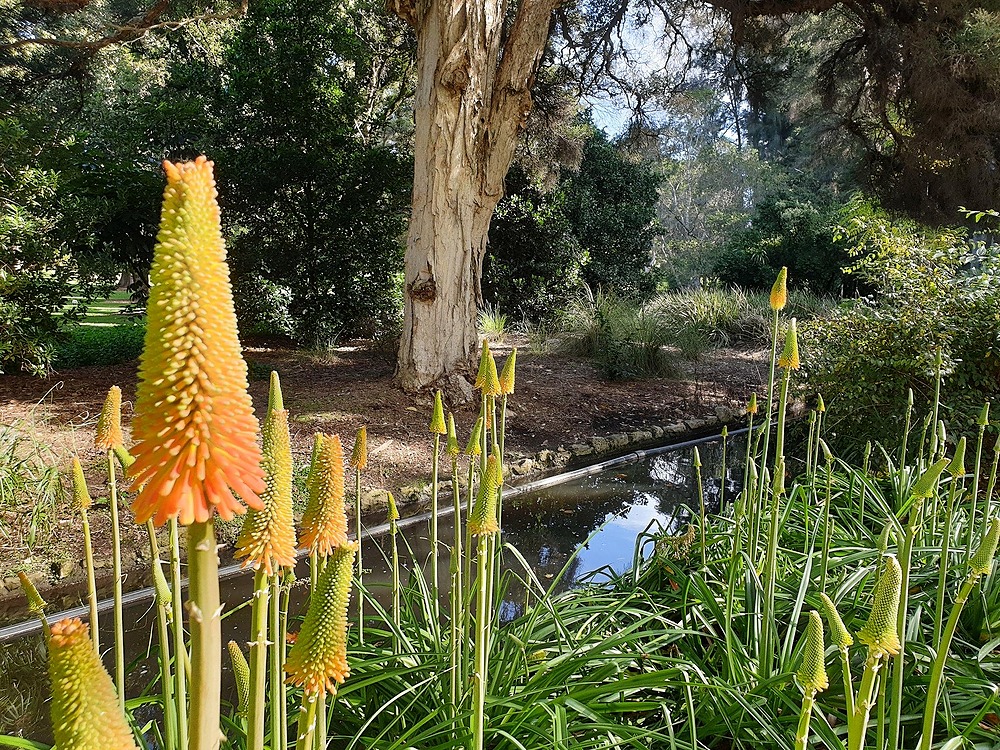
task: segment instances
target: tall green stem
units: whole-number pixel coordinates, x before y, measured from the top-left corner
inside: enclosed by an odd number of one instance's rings
[[[275,572],[269,579],[270,594],[268,598],[270,627],[272,635],[273,647],[270,651],[269,668],[270,720],[269,724],[270,730],[272,750],[284,750],[285,746],[280,742],[283,716],[284,696],[283,666],[281,662],[281,655],[284,645],[280,625],[280,572]],[[255,597],[254,604],[258,603]]]
[[[122,604],[122,581],[121,542],[118,507],[116,474],[113,451],[108,450],[106,454],[108,469],[110,496],[110,504],[112,527],[114,594],[114,628],[115,682],[120,707],[124,713],[125,703],[124,635]]]
[[[849,716],[848,729],[848,750],[863,750],[867,731],[867,726],[873,704],[874,691],[879,672],[885,660],[880,652],[874,654],[870,652],[861,681],[855,703],[854,712]]]
[[[457,716],[462,683],[464,641],[463,640],[464,627],[462,623],[464,612],[464,597],[462,571],[462,531],[463,525],[461,509],[461,495],[458,483],[458,465],[457,456],[452,455],[452,489],[454,510],[453,521],[454,532],[453,545],[450,558],[450,602],[451,606],[450,617],[450,636],[451,678],[450,691],[453,716]]]
[[[315,733],[317,722],[317,709],[319,702],[319,698],[316,694],[308,692],[303,695],[303,704],[300,709],[297,730],[296,750],[313,750],[315,743]]]
[[[155,528],[152,521],[148,521],[146,527],[149,540],[154,581],[161,581],[163,586],[155,585],[156,593],[157,634],[159,645],[159,661],[164,720],[164,737],[166,750],[181,750],[177,736],[177,707],[174,695],[174,677],[171,670],[171,651],[169,623],[171,615],[171,603],[174,596],[163,574],[159,548]],[[180,661],[176,659],[174,668],[182,668]],[[175,595],[180,597],[180,591]]]
[[[473,685],[472,740],[472,750],[484,750],[486,685],[488,669],[489,632],[488,628],[489,608],[489,597],[488,584],[492,579],[491,565],[492,557],[490,550],[488,535],[480,535],[478,539],[477,558],[477,577],[478,587]]]
[[[177,734],[177,708],[173,693],[173,678],[170,665],[171,656],[170,649],[170,638],[167,613],[167,605],[158,601],[156,606],[157,610],[157,634],[159,642],[159,661],[164,720],[164,734],[165,746],[167,750],[184,750],[179,744]],[[183,665],[175,659],[175,669],[183,669]],[[160,565],[160,561],[154,557],[152,565]]]
[[[700,454],[697,447],[695,447],[693,465],[695,469],[697,491],[699,502],[699,527],[701,558],[701,565],[704,570],[707,566],[707,553],[706,549],[707,529],[707,520],[705,499],[702,479]]]
[[[357,542],[357,573],[359,588],[357,599],[358,607],[358,623],[359,643],[364,646],[364,601],[365,597],[362,589],[364,574],[364,569],[362,559],[362,513],[361,490],[361,469],[357,468],[355,472],[355,538]]]
[[[433,439],[432,470],[432,482],[430,520],[431,573],[432,583],[431,588],[434,611],[436,615],[439,610],[439,574],[438,551],[438,502],[439,480],[438,474],[440,447],[440,435],[435,433]]]
[[[978,511],[978,501],[983,443],[986,424],[979,425],[977,444],[974,465],[973,480],[971,492],[971,508],[967,528],[966,551],[966,559],[970,558],[973,552],[974,536],[974,531],[976,527],[976,518]]]
[[[941,543],[941,555],[939,561],[939,575],[933,636],[933,642],[936,646],[940,640],[944,620],[943,614],[950,559],[950,546],[952,527],[952,517],[957,491],[958,480],[956,476],[952,482],[949,492]]]
[[[290,569],[285,572],[281,585],[281,594],[278,643],[279,668],[277,677],[280,715],[280,742],[278,747],[283,750],[288,747],[288,717],[287,686],[282,676],[284,675],[288,641],[287,636],[288,614],[291,596],[291,590],[295,582],[294,569]]]
[[[909,579],[913,545],[920,520],[922,507],[922,498],[915,498],[909,514],[909,521],[902,535],[898,558],[902,577],[899,609],[897,615],[897,633],[900,644],[899,652],[893,656],[892,669],[892,685],[887,750],[898,750],[901,740],[903,695],[904,662],[906,654],[906,639],[905,639],[909,590]]]
[[[806,750],[808,742],[809,728],[813,708],[815,704],[815,696],[817,691],[814,689],[808,691],[804,694],[797,728],[795,738],[795,750]]]
[[[820,592],[826,591],[826,586],[828,573],[829,553],[832,536],[831,517],[832,481],[832,460],[826,460],[826,476],[823,517],[823,545],[821,553],[821,573]]]
[[[91,629],[91,636],[95,653],[100,657],[100,649],[98,603],[92,541],[88,515],[86,508],[81,508],[81,513],[84,537],[86,570],[87,574],[89,610],[89,618]]]
[[[776,646],[774,610],[774,600],[776,585],[777,552],[779,533],[779,515],[780,497],[783,491],[784,458],[779,455],[772,484],[772,493],[769,530],[764,571],[764,581],[765,589],[762,607],[762,632],[760,641],[759,668],[760,679],[767,679],[771,676]]]
[[[262,750],[264,745],[265,697],[268,672],[268,630],[269,598],[269,580],[265,569],[261,567],[255,572],[253,598],[251,608],[250,677],[250,693],[248,703],[247,726],[247,750]]]
[[[398,529],[396,520],[391,520],[390,525],[392,580],[392,613],[394,628],[397,633],[401,625],[401,611],[399,565],[399,558],[397,536]],[[401,653],[400,637],[394,633],[393,640],[395,653]]]
[[[179,749],[187,750],[189,741],[187,707],[187,673],[185,666],[187,655],[184,634],[183,603],[180,566],[179,531],[176,516],[168,521],[171,550],[170,562],[173,614],[171,625],[173,630],[174,658],[174,673],[176,684],[175,695],[178,730],[177,740]]]
[[[218,555],[213,521],[188,526],[189,597],[188,606],[190,615],[192,676],[189,730],[189,750],[218,750],[220,743],[221,656],[222,652],[221,615],[218,574]]]
[[[779,321],[779,310],[774,310],[772,329],[772,342],[770,362],[770,370],[768,386],[767,409],[763,435],[763,446],[760,461],[761,466],[767,465],[767,459],[774,405],[774,392],[777,352]],[[761,499],[763,496],[763,490],[761,490]]]

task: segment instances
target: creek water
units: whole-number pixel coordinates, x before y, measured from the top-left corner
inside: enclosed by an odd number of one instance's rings
[[[564,590],[596,572],[624,572],[634,563],[637,537],[646,529],[680,532],[699,507],[690,444],[539,489],[519,493],[505,500],[503,512],[503,540],[521,553],[543,585],[554,581],[554,591]],[[51,743],[48,714],[45,648],[40,632],[0,641],[0,734],[12,734]],[[148,598],[125,607],[127,695],[139,695],[158,675],[155,659],[150,657],[155,645],[155,617]],[[717,509],[720,501],[735,498],[740,489],[741,471],[746,444],[743,435],[729,437],[726,466],[723,471],[721,442],[699,440],[704,494],[709,510]],[[220,583],[222,598],[229,610],[223,622],[223,639],[245,642],[249,631],[250,608],[243,605],[252,594],[253,576],[246,572],[225,577]],[[388,567],[389,541],[386,535],[367,536],[362,544],[366,586],[377,595],[388,594],[390,575]],[[415,561],[427,560],[430,552],[427,522],[415,522],[402,529]],[[444,516],[439,521],[439,566],[444,583],[449,565],[447,544],[453,537],[452,517]],[[521,612],[523,598],[513,586],[500,606],[502,619],[515,619]],[[110,610],[101,614],[101,641],[107,666],[113,664]],[[305,587],[295,588],[290,611],[294,614],[302,610]],[[302,560],[296,574],[308,580],[306,564]],[[442,505],[451,503],[450,493],[442,493]],[[400,558],[407,564],[410,558],[404,551]],[[371,519],[373,529],[382,519]]]

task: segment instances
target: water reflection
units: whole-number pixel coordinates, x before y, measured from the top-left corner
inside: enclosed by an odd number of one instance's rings
[[[602,569],[623,572],[632,566],[636,536],[654,524],[675,533],[681,531],[699,507],[690,448],[657,456],[508,500],[503,509],[504,541],[515,547],[530,565],[541,584],[561,592],[594,571]],[[44,645],[39,634],[0,644],[0,732],[51,741],[47,713]],[[138,695],[156,676],[154,617],[148,602],[125,609],[127,658],[133,663],[128,675],[128,695]],[[717,510],[723,488],[726,500],[736,497],[742,472],[737,465],[746,446],[741,437],[729,440],[729,464],[723,477],[720,444],[701,445],[704,496],[709,510]],[[223,579],[220,592],[229,609],[223,623],[223,639],[245,642],[249,628],[252,575],[239,575]],[[390,581],[388,537],[366,539],[363,550],[367,587],[388,606]],[[416,560],[425,561],[430,551],[425,522],[404,529],[403,534]],[[524,589],[513,581],[501,606],[501,616],[511,620],[523,611]],[[101,636],[107,666],[111,666],[111,612],[101,616]],[[305,586],[293,590],[291,613],[299,613],[304,605]],[[439,523],[440,539],[446,543],[454,537],[450,516]],[[448,548],[442,543],[440,563],[442,589],[447,584]],[[505,563],[516,575],[524,575],[513,555],[506,556]],[[301,580],[309,577],[304,561],[296,571]],[[229,674],[223,689],[234,690]],[[411,564],[403,552],[404,568]],[[370,519],[375,526],[383,519]],[[404,581],[410,571],[401,572]]]

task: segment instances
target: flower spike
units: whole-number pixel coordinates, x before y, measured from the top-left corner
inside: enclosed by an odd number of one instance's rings
[[[817,610],[811,610],[805,634],[805,642],[802,665],[796,675],[801,685],[808,691],[823,692],[829,685],[828,678],[825,668],[825,652],[823,627],[821,618]]]
[[[343,683],[350,673],[347,658],[347,616],[351,592],[354,558],[357,548],[356,542],[346,542],[335,550],[323,570],[298,637],[287,657],[286,667],[289,683],[303,687],[305,692],[314,695],[324,691],[335,693],[338,685]]]
[[[900,601],[902,574],[899,563],[894,555],[887,555],[885,569],[874,590],[872,608],[867,622],[857,634],[858,640],[869,647],[869,653],[887,655],[896,655],[901,647],[897,631],[897,616]]]
[[[447,440],[445,449],[445,453],[455,459],[461,452],[458,442],[453,413],[449,412],[448,416],[447,435]]]
[[[278,566],[289,568],[294,567],[296,543],[292,509],[292,476],[293,470],[287,410],[280,408],[283,404],[277,373],[272,372],[271,393],[269,399],[270,410],[263,427],[263,465],[267,486],[261,497],[265,506],[260,510],[251,510],[247,515],[236,544],[235,558],[245,558],[244,566],[262,567],[270,577]]]
[[[482,451],[481,442],[482,438],[483,420],[481,416],[475,422],[470,438],[464,451],[465,455],[472,457],[481,455]]]
[[[121,389],[115,385],[110,388],[99,417],[96,431],[95,446],[98,450],[105,451],[124,446],[121,421],[121,412],[122,396]]]
[[[796,319],[792,318],[786,331],[786,335],[784,348],[778,359],[778,366],[784,368],[791,370],[796,370],[800,368],[799,350],[798,349],[796,325]]]
[[[979,575],[989,575],[991,571],[998,544],[1000,540],[1000,520],[994,518],[991,523],[978,548],[970,560],[969,565],[971,573]]]
[[[367,431],[366,426],[361,426],[357,431],[351,457],[349,462],[349,466],[359,470],[363,470],[367,467],[368,459],[368,454]]]
[[[783,309],[787,303],[787,276],[788,274],[787,267],[782,267],[772,287],[769,300],[770,306],[773,310],[778,311]]]
[[[434,434],[442,435],[447,433],[447,429],[445,421],[441,390],[435,391],[433,409],[431,421],[429,427],[429,431]]]
[[[835,604],[825,592],[820,594],[823,609],[831,634],[831,642],[836,646],[841,649],[850,647],[855,642],[844,623]]]
[[[72,460],[74,503],[79,510],[85,511],[91,507],[92,501],[82,467],[78,458],[74,456]]]
[[[247,367],[241,352],[211,163],[201,156],[194,163],[164,163],[168,181],[164,196],[161,224],[150,274],[151,286],[144,351],[141,360],[133,426],[135,464],[129,470],[133,488],[138,491],[133,507],[138,524],[151,519],[158,525],[175,516],[183,524],[208,522],[216,511],[225,520],[245,511],[237,495],[251,508],[263,507],[258,495],[266,489],[257,444],[258,425],[247,389]]]
[[[505,362],[501,373],[499,377],[500,395],[508,395],[513,394],[515,386],[515,374],[517,350],[515,346]]]
[[[301,521],[300,546],[322,556],[330,554],[334,549],[347,543],[347,521],[345,504],[343,452],[339,435],[321,435],[318,439],[318,449],[313,467],[316,475],[311,474],[307,484],[310,489],[309,500]]]
[[[231,639],[228,643],[228,650],[236,683],[238,700],[237,713],[240,717],[246,718],[249,711],[250,687],[251,678],[249,664],[239,644]]]
[[[493,534],[500,531],[497,515],[497,508],[498,496],[503,480],[498,446],[495,446],[487,460],[486,469],[481,479],[476,501],[468,522],[469,532],[473,535]]]
[[[87,627],[78,617],[54,623],[49,641],[49,676],[52,694],[50,711],[55,742],[59,750],[136,750],[131,729],[121,711],[111,679],[104,669],[91,644]]]
[[[484,339],[482,345],[482,349],[478,373],[474,385],[475,389],[480,389],[484,395],[495,396],[501,394],[501,388],[495,360],[489,348],[488,340]]]

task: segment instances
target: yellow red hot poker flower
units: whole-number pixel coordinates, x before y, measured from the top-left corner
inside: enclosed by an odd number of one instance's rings
[[[119,447],[123,447],[123,436],[121,422],[122,393],[119,386],[115,385],[110,388],[99,417],[96,431],[95,446],[98,450],[106,451]]]
[[[243,564],[262,568],[270,577],[277,567],[294,567],[296,543],[292,509],[292,459],[288,421],[288,412],[284,408],[277,373],[272,372],[268,414],[263,425],[263,465],[267,487],[261,495],[264,506],[262,510],[252,510],[247,514],[236,547],[235,558],[246,558]]]
[[[338,685],[343,683],[350,673],[347,658],[347,639],[348,609],[351,592],[353,567],[357,543],[346,542],[332,553],[321,575],[298,637],[288,655],[286,663],[289,683],[303,687],[305,693],[318,694],[323,691],[335,693]]]
[[[175,515],[182,524],[207,522],[216,511],[226,520],[245,510],[236,495],[252,508],[263,507],[258,495],[266,489],[256,439],[258,428],[247,389],[247,367],[241,355],[211,163],[201,156],[195,162],[164,164],[168,182],[164,195],[161,225],[150,275],[151,285],[145,346],[141,361],[133,427],[135,462],[128,471],[138,494],[132,506],[139,524],[151,518],[159,525]]]
[[[61,750],[134,750],[136,746],[129,726],[119,707],[114,687],[110,677],[104,669],[90,642],[87,626],[78,617],[54,623],[49,641],[49,672],[52,694],[50,711],[55,742]]]
[[[301,521],[300,546],[322,556],[329,555],[334,549],[347,543],[347,523],[345,503],[343,451],[339,435],[317,434],[314,450],[314,458],[307,484],[309,491],[309,499]]]

